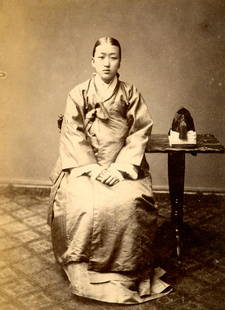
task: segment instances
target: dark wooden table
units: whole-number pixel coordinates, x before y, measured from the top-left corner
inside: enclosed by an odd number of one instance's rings
[[[146,153],[168,153],[168,176],[169,188],[171,204],[171,222],[174,227],[176,239],[176,251],[178,263],[181,263],[182,238],[183,224],[183,210],[184,188],[185,166],[185,153],[195,155],[198,153],[224,153],[225,149],[219,142],[214,135],[210,134],[197,134],[197,145],[178,145],[171,147],[168,140],[168,135],[164,134],[152,134],[151,138],[147,146]]]

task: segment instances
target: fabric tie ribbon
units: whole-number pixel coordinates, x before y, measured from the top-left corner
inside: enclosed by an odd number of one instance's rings
[[[100,119],[105,120],[109,119],[109,115],[107,111],[102,103],[97,103],[93,109],[87,112],[86,117],[89,120],[94,120],[96,117]]]

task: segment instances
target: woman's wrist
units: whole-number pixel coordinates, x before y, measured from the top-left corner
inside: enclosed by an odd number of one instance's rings
[[[111,164],[111,167],[117,169],[120,173],[121,171],[122,175],[126,178],[129,178],[134,179],[134,180],[138,178],[138,167],[132,164],[122,163],[116,163],[116,162]]]
[[[79,167],[71,168],[70,171],[70,175],[73,177],[77,177],[85,174],[89,174],[92,170],[97,168],[99,165],[95,163],[93,164],[91,164]]]

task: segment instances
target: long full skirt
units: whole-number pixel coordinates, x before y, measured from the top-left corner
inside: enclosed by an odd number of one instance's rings
[[[57,260],[62,266],[71,284],[72,292],[78,295],[107,302],[134,304],[139,303],[161,296],[169,291],[169,286],[160,279],[163,273],[160,269],[154,270],[154,255],[153,244],[157,226],[157,214],[151,188],[151,180],[150,176],[135,180],[124,180],[111,187],[83,175],[75,178],[66,173],[63,178],[55,196],[54,207],[54,217],[52,223],[52,233],[53,249]]]

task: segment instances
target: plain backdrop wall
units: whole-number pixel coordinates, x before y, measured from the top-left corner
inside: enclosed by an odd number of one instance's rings
[[[115,37],[122,43],[122,65],[120,71],[121,79],[134,83],[142,93],[151,111],[154,122],[153,133],[168,133],[175,112],[182,106],[188,108],[193,116],[198,133],[213,133],[225,145],[225,4],[225,0],[70,0],[0,0],[0,102],[1,106],[0,121],[0,181],[30,184],[49,184],[48,176],[57,157],[59,136],[56,124],[57,115],[64,112],[66,95],[73,86],[89,78],[92,72],[90,61],[93,45],[99,37],[107,35]],[[209,155],[187,156],[186,171],[186,189],[225,190],[225,155],[220,155]],[[152,154],[147,156],[151,166],[154,188],[167,188],[167,155]]]

